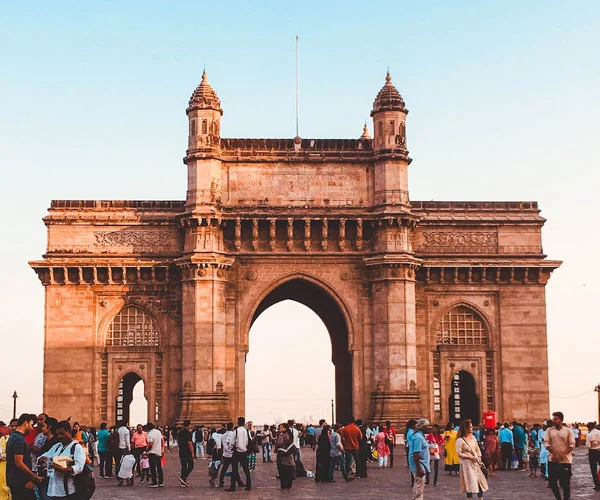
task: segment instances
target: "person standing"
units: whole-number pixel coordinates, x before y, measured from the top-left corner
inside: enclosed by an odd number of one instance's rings
[[[572,459],[572,452],[575,447],[575,442],[573,433],[571,429],[563,425],[564,417],[563,412],[554,412],[552,415],[552,427],[547,428],[544,438],[544,442],[549,453],[548,460],[548,464],[549,486],[557,500],[561,500],[560,487],[563,491],[563,500],[570,500],[570,481],[572,473],[571,469]]]
[[[11,495],[10,490],[6,482],[6,453],[7,445],[9,438],[10,434],[16,430],[18,419],[13,419],[10,421],[10,425],[8,433],[4,433],[0,438],[0,500],[10,500]]]
[[[356,423],[361,433],[361,437],[359,442],[358,459],[356,467],[356,474],[357,478],[368,478],[367,466],[367,462],[371,451],[370,445],[367,440],[366,434],[366,430],[367,426],[363,424],[362,420],[358,419]]]
[[[294,451],[294,442],[292,434],[287,423],[281,423],[279,427],[279,431],[276,442],[277,466],[280,482],[281,489],[291,489],[293,482],[293,470],[295,466],[295,462],[293,457]]]
[[[330,426],[325,425],[325,421],[323,421],[323,426],[316,429],[318,432],[317,448],[316,453],[316,464],[315,481],[320,482],[329,482],[330,452],[331,447],[329,438],[330,434]]]
[[[415,430],[412,434],[409,446],[409,467],[414,477],[413,490],[413,500],[423,500],[424,496],[424,492],[425,476],[429,474],[430,470],[430,463],[429,444],[425,436],[428,430],[429,421],[423,418],[417,421],[415,425]]]
[[[473,434],[473,427],[471,419],[467,419],[460,424],[459,430],[457,435],[456,446],[457,454],[460,460],[460,475],[461,491],[466,494],[466,498],[473,498],[474,493],[479,498],[483,498],[483,493],[488,490],[488,486],[487,481],[481,469],[484,466],[481,460],[481,452],[477,440]]]
[[[588,429],[588,433],[586,437],[586,446],[588,450],[588,456],[590,468],[594,484],[594,488],[596,491],[600,490],[600,480],[598,477],[598,468],[600,465],[600,423],[595,425],[593,421],[587,424]]]
[[[389,448],[387,444],[387,438],[385,426],[381,425],[378,432],[375,436],[375,446],[377,451],[378,457],[378,468],[383,469],[387,466],[387,462],[389,454]],[[414,428],[410,434],[411,438],[414,433]],[[411,488],[414,483],[414,476],[413,478]]]
[[[526,442],[527,444],[526,435],[524,429],[516,420],[513,424],[513,438],[515,453],[517,457],[518,463],[518,470],[524,470],[524,453],[526,450]]]
[[[386,425],[387,443],[390,450],[390,454],[388,460],[389,468],[393,467],[394,461],[394,453],[396,434],[395,428],[391,425],[391,421],[386,421]]]
[[[257,437],[261,438],[262,454],[262,459],[263,463],[268,463],[272,462],[271,457],[271,441],[272,437],[271,432],[269,426],[265,424],[262,431],[259,431]]]
[[[444,443],[444,439],[437,424],[434,424],[430,429],[430,433],[426,437],[429,444],[430,466],[430,470],[433,466],[434,475],[433,480],[434,487],[438,486],[439,463],[441,455],[441,451]],[[429,471],[426,475],[426,479],[425,484],[429,484]]]
[[[60,421],[56,427],[56,435],[58,442],[48,451],[42,455],[45,458],[48,469],[49,482],[47,493],[49,498],[65,498],[70,500],[79,498],[76,494],[74,476],[82,472],[86,464],[86,453],[82,445],[73,437],[71,427],[69,421]],[[59,456],[65,457],[74,461],[70,466],[65,463],[59,464],[54,459]]]
[[[340,435],[343,447],[345,451],[345,461],[346,473],[350,474],[353,461],[356,465],[357,471],[359,467],[358,462],[359,458],[358,454],[361,438],[362,440],[362,433],[352,418],[351,422],[340,430]]]
[[[505,423],[499,433],[499,438],[501,450],[501,465],[500,470],[506,470],[508,471],[512,470],[512,456],[514,444],[514,439],[513,432],[509,428],[509,424]]]
[[[332,432],[330,436],[330,454],[329,481],[334,481],[334,471],[337,465],[338,466],[345,480],[349,481],[353,479],[348,475],[345,465],[344,454],[344,450],[339,432],[340,428],[340,424],[334,424]]]
[[[183,423],[183,427],[179,432],[177,438],[179,450],[179,457],[181,465],[181,472],[178,479],[182,487],[189,487],[189,483],[187,481],[188,476],[190,475],[194,467],[194,451],[193,446],[190,420],[185,420]]]
[[[100,428],[97,433],[99,461],[99,477],[102,478],[112,477],[112,458],[108,449],[106,441],[110,434],[107,428],[107,423],[104,422],[100,424]]]
[[[485,430],[485,436],[483,448],[483,460],[488,469],[490,476],[494,476],[497,469],[500,463],[500,446],[498,437],[496,434],[494,429],[490,428]]]
[[[239,467],[241,466],[245,474],[245,490],[250,491],[252,488],[248,459],[248,447],[250,436],[248,429],[245,426],[245,417],[238,417],[238,425],[234,432],[235,436],[233,458],[233,469],[231,486],[226,491],[236,491],[236,483],[240,482]]]
[[[30,450],[25,438],[29,434],[33,432],[36,415],[24,413],[18,418],[16,430],[10,436],[7,443],[6,454],[6,475],[7,485],[10,489],[13,500],[35,500],[35,496],[34,487],[41,482],[41,478],[36,475],[32,470]]]
[[[449,422],[446,426],[443,435],[444,440],[445,464],[445,471],[451,475],[454,471],[458,476],[459,470],[459,459],[456,452],[457,431],[455,430],[452,422]]]
[[[136,429],[131,438],[133,456],[135,457],[135,464],[137,475],[140,476],[141,472],[140,462],[141,456],[147,449],[148,445],[147,434],[144,430],[141,424],[136,425]]]
[[[219,487],[224,487],[225,474],[231,465],[232,471],[232,486],[233,484],[233,455],[235,444],[235,433],[233,427],[233,422],[229,422],[226,426],[226,432],[220,436],[221,447],[222,451],[222,464],[219,479]]]
[[[119,476],[118,475],[118,471],[120,466],[121,459],[124,455],[129,454],[130,449],[131,437],[130,432],[126,425],[124,421],[120,421],[117,425],[118,425],[117,433],[119,440],[118,444],[118,448],[115,453],[114,460],[115,458],[115,475]]]
[[[150,472],[151,482],[150,487],[158,487],[163,486],[163,479],[162,458],[164,451],[163,440],[163,436],[160,430],[154,426],[153,422],[149,422],[146,427],[148,431],[147,437],[148,441],[148,456],[150,464]]]

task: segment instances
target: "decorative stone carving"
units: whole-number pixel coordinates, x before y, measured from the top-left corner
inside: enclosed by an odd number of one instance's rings
[[[255,270],[251,270],[246,273],[246,279],[250,281],[253,281],[257,279],[258,275],[258,274]]]
[[[480,253],[486,252],[495,253],[497,249],[497,245],[498,241],[496,232],[457,232],[436,231],[432,232],[423,232],[424,240],[422,244],[422,250],[426,252],[433,253],[458,252],[473,251]]]
[[[95,241],[95,245],[104,246],[167,246],[171,244],[173,240],[170,232],[166,231],[103,231],[94,233]]]

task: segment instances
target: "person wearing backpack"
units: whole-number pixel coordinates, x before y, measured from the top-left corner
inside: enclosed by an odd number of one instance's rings
[[[84,472],[86,458],[86,454],[83,448],[77,441],[73,439],[71,432],[71,427],[68,421],[60,421],[56,427],[56,436],[59,442],[53,446],[50,450],[42,455],[47,463],[47,473],[49,478],[48,491],[47,493],[50,498],[65,498],[71,500],[78,500],[82,497],[81,492],[76,491],[75,477]],[[92,497],[86,495],[86,499]]]
[[[251,440],[250,432],[245,426],[245,417],[238,417],[238,425],[234,432],[233,471],[231,485],[226,491],[235,491],[236,487],[236,483],[240,482],[239,470],[239,466],[241,466],[245,474],[246,481],[245,484],[245,490],[250,491],[252,488],[248,459],[248,446]]]

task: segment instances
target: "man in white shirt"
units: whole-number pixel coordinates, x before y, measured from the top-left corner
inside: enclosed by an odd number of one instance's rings
[[[125,455],[129,453],[131,440],[131,434],[124,421],[119,421],[118,428],[117,432],[119,437],[119,449],[117,453],[115,453],[115,457],[116,475],[118,476],[121,458]]]
[[[163,486],[163,475],[162,462],[161,462],[164,449],[163,448],[163,439],[161,431],[153,425],[150,421],[147,425],[148,452],[148,456],[150,464],[150,470],[151,482],[150,487],[158,487]]]
[[[594,490],[599,491],[600,489],[600,480],[598,477],[598,468],[600,465],[600,423],[595,426],[593,422],[587,423],[588,433],[586,437],[586,446],[588,449],[588,454],[590,468],[594,483]]]
[[[231,486],[226,491],[235,491],[237,483],[242,482],[239,473],[239,466],[241,466],[244,471],[246,479],[245,488],[247,491],[251,490],[251,478],[248,460],[248,445],[250,438],[250,434],[248,430],[245,426],[245,417],[238,417],[238,425],[234,432],[235,434],[235,448],[233,454],[233,469]]]
[[[571,429],[563,425],[564,417],[563,412],[553,412],[552,419],[553,426],[548,428],[544,437],[544,442],[549,454],[548,470],[549,474],[549,486],[557,500],[561,500],[559,484],[563,491],[563,500],[571,500],[570,489],[572,457],[572,452],[575,447],[575,441],[573,433]]]
[[[217,435],[222,449],[222,463],[219,480],[219,487],[223,487],[224,485],[225,474],[231,465],[233,471],[233,459],[235,443],[235,433],[233,429],[233,422],[229,422],[227,425],[227,431],[222,435],[215,432],[213,436]],[[232,473],[232,486],[233,484],[233,472]]]

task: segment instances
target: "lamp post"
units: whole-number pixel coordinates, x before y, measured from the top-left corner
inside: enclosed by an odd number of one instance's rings
[[[334,414],[334,401],[335,400],[331,399],[331,415],[332,420],[331,421],[332,425],[333,425],[335,421]]]
[[[15,390],[12,397],[13,399],[13,419],[17,418],[16,417],[16,408],[17,400],[18,396],[16,390]]]

